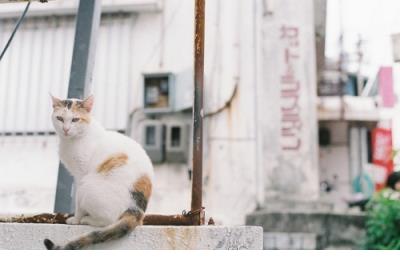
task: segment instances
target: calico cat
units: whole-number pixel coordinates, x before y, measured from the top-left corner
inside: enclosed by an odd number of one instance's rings
[[[90,245],[120,238],[128,234],[137,226],[142,224],[148,201],[152,191],[153,167],[150,159],[142,147],[135,141],[119,133],[105,130],[97,121],[92,118],[91,113],[95,97],[91,96],[83,100],[73,99],[62,100],[52,96],[53,109],[52,122],[60,140],[59,153],[61,161],[73,176],[75,181],[76,194],[75,198],[75,215],[67,220],[67,224],[85,224],[104,228],[85,235],[62,246],[55,245],[51,240],[45,238],[44,243],[47,249],[80,249]]]

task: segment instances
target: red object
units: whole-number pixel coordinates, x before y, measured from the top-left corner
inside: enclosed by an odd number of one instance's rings
[[[378,191],[385,187],[386,179],[389,174],[393,172],[394,166],[392,156],[392,133],[391,129],[379,128],[375,128],[372,132],[372,160],[373,164],[381,166],[386,169],[386,175],[385,180],[379,181],[376,184],[376,190]]]

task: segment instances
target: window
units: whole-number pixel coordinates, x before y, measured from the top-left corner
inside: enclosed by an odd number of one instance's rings
[[[148,146],[154,146],[156,143],[156,127],[154,126],[148,126],[146,127],[145,138],[145,144]]]
[[[176,126],[171,128],[171,147],[179,147],[181,144],[181,128]]]

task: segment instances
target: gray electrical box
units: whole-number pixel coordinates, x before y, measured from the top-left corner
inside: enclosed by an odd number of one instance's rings
[[[160,163],[164,161],[164,139],[165,127],[160,121],[154,120],[147,120],[142,123],[142,132],[141,143],[143,147],[149,156],[153,163]]]
[[[188,124],[183,122],[181,123],[175,122],[177,123],[170,123],[166,125],[166,148],[165,146],[166,154],[166,160],[169,162],[187,162],[188,158],[189,141],[190,133],[189,135],[190,127]]]
[[[154,73],[150,74],[143,74],[143,81],[144,113],[161,113],[170,112],[174,110],[174,104],[175,90],[174,77],[172,73]]]

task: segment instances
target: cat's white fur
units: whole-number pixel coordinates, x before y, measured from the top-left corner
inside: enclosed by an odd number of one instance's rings
[[[89,123],[79,122],[71,122],[76,114],[66,107],[53,111],[52,119],[56,132],[60,136],[59,151],[60,159],[74,178],[76,191],[75,208],[75,216],[68,219],[67,224],[87,224],[97,226],[105,226],[117,221],[123,212],[132,206],[132,198],[130,194],[132,190],[134,182],[144,175],[153,180],[154,175],[152,163],[145,151],[137,142],[119,133],[105,130],[97,121],[92,118]],[[127,164],[113,169],[106,175],[97,172],[97,167],[111,156],[122,152],[128,156]],[[93,96],[84,101],[93,103]],[[62,116],[64,122],[59,121],[56,116]],[[63,131],[67,127],[68,135]]]

